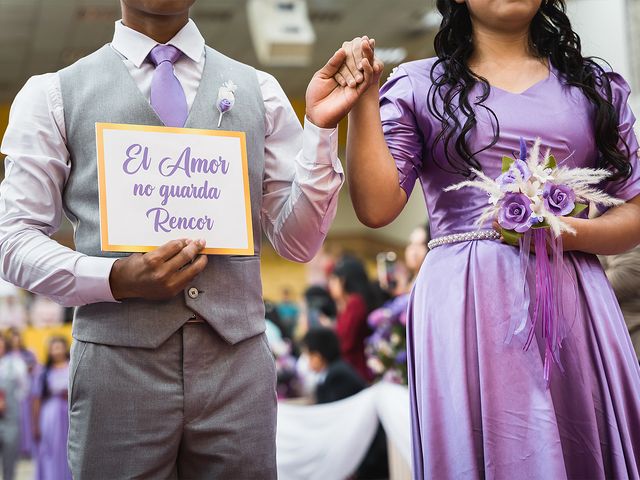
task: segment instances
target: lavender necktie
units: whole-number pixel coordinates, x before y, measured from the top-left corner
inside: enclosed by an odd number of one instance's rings
[[[158,45],[153,48],[149,54],[149,58],[156,68],[154,74],[151,85],[151,105],[164,124],[169,127],[183,127],[186,121],[188,114],[188,109],[184,91],[179,81],[174,74],[173,64],[179,59],[182,54],[180,50],[173,46],[169,45]]]

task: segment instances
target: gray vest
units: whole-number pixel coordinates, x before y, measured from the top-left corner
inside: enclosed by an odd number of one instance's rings
[[[245,131],[247,135],[253,230],[256,247],[256,256],[210,256],[208,266],[181,295],[167,301],[126,300],[121,303],[97,303],[76,308],[73,329],[73,336],[82,341],[119,346],[154,348],[160,345],[196,313],[206,320],[226,341],[233,344],[261,333],[265,329],[259,254],[261,234],[260,219],[264,166],[265,113],[263,99],[255,70],[226,57],[207,46],[205,66],[199,89],[185,126],[190,128],[216,129],[219,114],[216,107],[218,88],[231,79],[238,87],[235,107],[225,115],[222,125],[223,130]],[[59,72],[65,116],[67,143],[71,158],[71,171],[63,196],[65,212],[74,226],[76,250],[91,256],[118,257],[123,255],[101,251],[95,133],[95,122],[102,122],[161,126],[162,122],[139,90],[120,57],[108,44],[101,49]]]

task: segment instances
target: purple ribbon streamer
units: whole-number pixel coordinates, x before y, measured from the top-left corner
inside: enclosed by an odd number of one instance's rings
[[[512,313],[509,322],[509,329],[504,343],[510,343],[514,335],[519,334],[525,329],[529,315],[530,297],[530,291],[528,281],[528,274],[531,242],[532,238],[532,233],[530,229],[520,237],[519,264],[520,266],[518,284],[513,304]]]
[[[547,228],[529,230],[520,239],[520,250],[519,255],[520,265],[518,282],[505,343],[510,343],[514,336],[525,330],[527,323],[531,324],[523,349],[528,350],[533,342],[539,323],[544,344],[544,381],[549,388],[553,363],[564,373],[560,355],[562,344],[577,316],[577,309],[571,315],[567,310],[573,306],[577,297],[577,284],[573,271],[565,265],[562,236],[554,237]],[[530,253],[532,241],[535,253],[535,291],[531,293],[528,281],[528,273],[530,266]],[[536,296],[534,306],[530,315],[532,295]],[[566,290],[569,284],[571,291]],[[547,251],[548,243],[551,251]]]
[[[554,287],[562,285],[563,257],[562,237],[558,236],[550,241],[553,264],[551,263],[547,249],[547,237],[549,233],[546,229],[534,229],[533,237],[536,256],[536,270],[535,274],[536,280],[535,305],[529,333],[523,349],[527,350],[530,347],[535,337],[536,326],[540,321],[545,345],[544,366],[544,378],[547,388],[550,384],[552,364],[556,364],[563,373],[564,371],[560,359],[559,351],[567,332],[562,319],[562,291],[558,296]]]

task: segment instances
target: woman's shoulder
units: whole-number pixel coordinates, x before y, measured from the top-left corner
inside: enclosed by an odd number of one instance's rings
[[[432,70],[438,59],[436,56],[431,58],[422,59],[404,63],[393,69],[386,83],[397,81],[402,78],[406,78],[413,84],[417,83],[422,84],[427,83],[431,83]]]
[[[607,85],[610,88],[612,99],[615,103],[622,103],[626,102],[631,92],[631,87],[623,75],[606,62],[597,62],[593,59],[585,59],[584,62],[586,75],[591,75],[595,80],[595,88],[605,97]],[[563,83],[567,83],[566,76],[557,66],[552,64],[552,68]]]
[[[421,101],[426,100],[426,96],[415,95],[416,92],[427,92],[432,82],[432,72],[434,65],[439,68],[436,64],[438,58],[428,58],[404,63],[393,69],[387,80],[380,90],[382,104],[389,103],[402,106],[414,110],[421,110]],[[415,103],[418,98],[418,104]]]

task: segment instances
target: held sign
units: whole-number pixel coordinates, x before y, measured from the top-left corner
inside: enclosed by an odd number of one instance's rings
[[[204,254],[254,255],[254,246],[245,133],[179,128],[97,123],[96,130],[102,251],[119,252],[148,252],[171,240],[182,238],[207,240]]]

